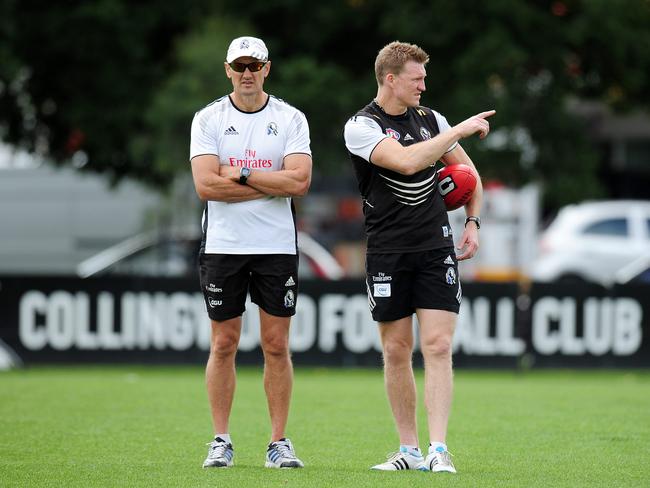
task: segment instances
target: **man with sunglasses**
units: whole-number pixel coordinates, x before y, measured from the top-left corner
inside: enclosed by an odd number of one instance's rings
[[[293,197],[303,196],[310,186],[312,165],[308,124],[304,115],[298,109],[264,92],[264,82],[270,71],[267,48],[262,40],[252,37],[241,37],[233,40],[228,49],[224,68],[234,88],[229,95],[218,99],[196,113],[192,124],[190,156],[193,177],[197,194],[206,204],[202,219],[203,237],[199,257],[200,282],[211,322],[211,347],[206,369],[206,382],[215,436],[202,467],[228,467],[233,465],[234,452],[229,430],[229,420],[235,388],[235,357],[240,337],[247,293],[259,307],[261,344],[264,357],[264,384],[271,421],[271,437],[266,453],[266,468],[298,468],[304,465],[296,455],[291,441],[285,437],[293,379],[293,372],[289,349],[289,327],[296,308],[298,255]]]
[[[471,258],[478,249],[479,214],[482,195],[480,180],[472,198],[465,206],[467,217],[464,231],[458,243],[460,252],[456,255],[445,205],[437,187],[436,161],[440,160],[445,164],[463,163],[474,166],[458,141],[477,133],[483,138],[489,133],[488,117],[495,111],[483,112],[451,128],[442,115],[420,104],[429,56],[416,45],[393,41],[380,50],[375,61],[375,71],[378,87],[377,97],[345,124],[345,142],[355,169],[363,202],[367,237],[366,284],[372,316],[379,324],[385,367],[385,385],[400,440],[400,449],[386,461],[371,468],[386,471],[413,469],[435,472],[456,472],[446,445],[447,426],[452,396],[451,344],[462,295],[458,274],[458,261]],[[427,413],[430,441],[426,456],[419,450],[416,420],[416,391],[412,365],[414,343],[412,317],[415,312],[418,318],[420,342],[425,367],[424,396]]]

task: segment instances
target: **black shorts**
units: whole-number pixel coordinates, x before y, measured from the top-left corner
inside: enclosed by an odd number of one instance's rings
[[[458,267],[454,249],[449,248],[407,253],[368,254],[366,260],[366,282],[370,309],[374,320],[381,322],[397,320],[412,315],[417,308],[450,311],[458,314],[462,295],[458,272]]]
[[[285,254],[240,255],[210,254],[201,253],[199,257],[199,276],[208,314],[211,320],[222,321],[242,315],[245,310],[246,295],[249,290],[252,302],[271,315],[285,317],[294,316],[298,290],[297,282],[298,256]]]

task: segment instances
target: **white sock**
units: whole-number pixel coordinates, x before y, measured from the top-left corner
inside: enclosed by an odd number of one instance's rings
[[[400,445],[400,451],[402,452],[406,451],[409,454],[417,457],[421,457],[423,455],[422,454],[418,446],[406,445]]]
[[[437,448],[442,448],[443,451],[447,451],[447,447],[445,443],[437,441],[432,441],[430,444],[429,449],[429,453],[430,453],[440,449]]]
[[[232,444],[230,435],[227,433],[221,433],[219,434],[215,434],[215,441],[218,436],[220,438],[227,443]]]

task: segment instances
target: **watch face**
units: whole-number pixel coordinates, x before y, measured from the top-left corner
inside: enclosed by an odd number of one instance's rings
[[[240,175],[244,177],[246,177],[250,176],[251,171],[250,168],[246,167],[242,167],[240,171]]]

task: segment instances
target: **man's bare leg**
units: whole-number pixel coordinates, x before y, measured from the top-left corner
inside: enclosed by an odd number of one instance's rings
[[[212,330],[210,352],[206,368],[206,383],[215,434],[220,433],[228,433],[229,421],[233,400],[236,382],[235,363],[235,358],[241,332],[241,316],[224,321],[211,321]]]
[[[412,317],[407,317],[395,321],[378,323],[382,343],[384,362],[384,371],[386,391],[395,421],[401,445],[418,446],[417,424],[416,417],[416,405],[417,397],[412,365],[413,338],[412,323]]]
[[[263,350],[265,363],[264,372],[264,384],[271,423],[271,441],[274,442],[285,437],[285,431],[289,412],[293,380],[293,371],[289,348],[289,330],[291,317],[280,317],[271,315],[260,308],[261,345]]]
[[[458,314],[440,310],[418,309],[417,314],[420,327],[420,345],[424,361],[425,371],[425,377],[424,394],[427,413],[430,441],[446,443],[447,427],[451,409],[453,391],[452,350],[452,340]]]

